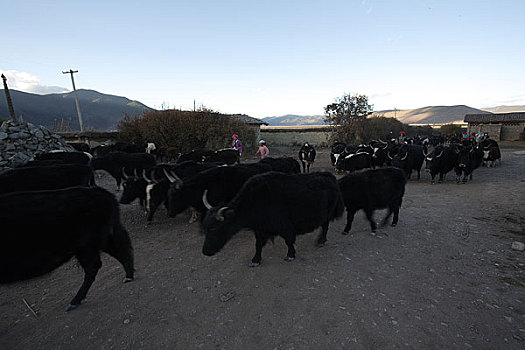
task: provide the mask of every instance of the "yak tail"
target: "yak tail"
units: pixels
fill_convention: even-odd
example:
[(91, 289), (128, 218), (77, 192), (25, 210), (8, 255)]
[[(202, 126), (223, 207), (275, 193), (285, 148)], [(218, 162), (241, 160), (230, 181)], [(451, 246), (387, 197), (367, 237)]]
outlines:
[(111, 233), (109, 236), (105, 251), (119, 261), (122, 265), (126, 274), (126, 282), (134, 279), (134, 258), (133, 249), (129, 235), (127, 231), (121, 222), (119, 208), (118, 204), (115, 199), (113, 207), (113, 211), (111, 219)]

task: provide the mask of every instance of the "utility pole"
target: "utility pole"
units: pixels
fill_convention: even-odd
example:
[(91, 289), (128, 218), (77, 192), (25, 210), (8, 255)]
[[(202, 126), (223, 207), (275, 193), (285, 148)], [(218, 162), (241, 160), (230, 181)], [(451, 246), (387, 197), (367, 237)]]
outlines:
[(69, 71), (61, 72), (64, 74), (70, 74), (73, 88), (76, 106), (80, 128), (81, 133), (83, 130), (83, 123), (77, 94), (75, 84), (73, 75), (74, 73), (78, 73), (78, 70), (73, 71), (71, 68)]
[(17, 122), (16, 116), (14, 110), (13, 104), (10, 95), (9, 90), (7, 84), (7, 78), (2, 73), (1, 77), (3, 81), (4, 89), (8, 106), (11, 117), (13, 121)]

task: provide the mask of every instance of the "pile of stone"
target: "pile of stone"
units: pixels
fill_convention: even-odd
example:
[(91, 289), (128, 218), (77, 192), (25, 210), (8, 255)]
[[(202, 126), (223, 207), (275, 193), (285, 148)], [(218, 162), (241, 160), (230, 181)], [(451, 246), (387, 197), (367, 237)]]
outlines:
[(15, 167), (26, 163), (34, 159), (36, 155), (49, 152), (54, 150), (71, 151), (75, 151), (72, 147), (66, 144), (66, 142), (61, 136), (54, 134), (43, 126), (36, 126), (30, 123), (20, 123), (12, 121), (4, 121), (0, 127), (0, 168)]

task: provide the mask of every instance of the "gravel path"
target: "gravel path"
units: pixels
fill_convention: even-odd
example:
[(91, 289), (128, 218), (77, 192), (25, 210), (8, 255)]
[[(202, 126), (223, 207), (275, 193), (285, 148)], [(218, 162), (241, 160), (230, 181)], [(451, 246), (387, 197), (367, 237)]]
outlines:
[[(122, 284), (123, 270), (115, 260), (107, 256), (87, 299), (77, 310), (66, 313), (65, 307), (81, 283), (83, 272), (74, 261), (46, 276), (17, 284), (0, 286), (0, 348), (5, 349), (269, 349), (525, 349), (525, 253), (510, 249), (513, 241), (525, 241), (525, 155), (518, 149), (504, 149), (502, 167), (477, 169), (474, 173), (474, 181), (457, 186), (451, 173), (443, 184), (430, 185), (428, 174), (421, 181), (409, 180), (398, 227), (382, 229), (373, 237), (363, 213), (357, 213), (350, 236), (343, 236), (344, 218), (331, 224), (326, 246), (315, 248), (316, 233), (299, 236), (297, 243), (297, 260), (285, 263), (286, 245), (278, 238), (263, 249), (263, 264), (257, 268), (247, 267), (254, 251), (255, 239), (250, 231), (241, 231), (214, 257), (206, 257), (201, 254), (203, 239), (198, 224), (188, 224), (186, 214), (170, 220), (163, 209), (159, 210), (152, 225), (146, 227), (143, 213), (137, 204), (121, 207), (123, 221), (133, 239), (137, 273), (135, 282)], [(330, 169), (328, 150), (320, 150), (313, 170)], [(107, 176), (99, 181), (102, 186), (114, 191), (114, 181)], [(286, 154), (295, 155), (295, 150), (275, 149), (271, 155)], [(23, 298), (39, 314), (36, 318), (25, 305)], [(385, 212), (376, 212), (377, 222)]]

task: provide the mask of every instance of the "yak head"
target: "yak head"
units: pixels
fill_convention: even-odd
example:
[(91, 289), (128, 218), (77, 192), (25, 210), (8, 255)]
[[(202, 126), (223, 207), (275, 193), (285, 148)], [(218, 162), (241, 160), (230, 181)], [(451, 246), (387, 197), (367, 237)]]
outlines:
[(468, 146), (462, 145), (464, 146), (461, 146), (455, 150), (458, 155), (457, 162), (459, 168), (465, 168), (471, 163), (471, 159), (474, 155), (474, 148), (469, 145)]
[(164, 174), (170, 183), (170, 187), (168, 191), (168, 216), (173, 218), (174, 217), (189, 207), (187, 196), (189, 192), (183, 182), (173, 171), (167, 170), (163, 168)]
[(225, 207), (212, 207), (207, 213), (202, 226), (205, 233), (205, 241), (202, 249), (202, 253), (207, 256), (211, 256), (220, 251), (229, 240), (238, 230), (234, 222), (235, 220), (235, 213), (233, 208)]
[(392, 166), (400, 168), (405, 168), (405, 164), (407, 164), (408, 154), (408, 149), (406, 144), (402, 144), (404, 145), (397, 145), (391, 148), (387, 153), (388, 158), (392, 161), (391, 162)]
[(441, 158), (443, 154), (443, 148), (440, 144), (439, 146), (433, 148), (429, 151), (425, 146), (423, 153), (425, 157), (426, 163), (425, 169), (426, 171), (430, 171), (438, 166), (438, 165), (441, 161)]

